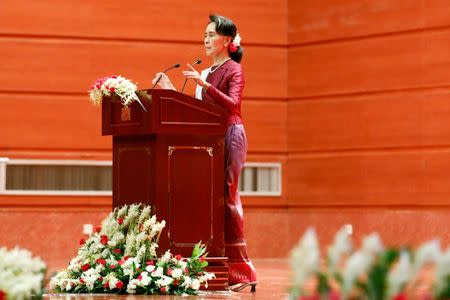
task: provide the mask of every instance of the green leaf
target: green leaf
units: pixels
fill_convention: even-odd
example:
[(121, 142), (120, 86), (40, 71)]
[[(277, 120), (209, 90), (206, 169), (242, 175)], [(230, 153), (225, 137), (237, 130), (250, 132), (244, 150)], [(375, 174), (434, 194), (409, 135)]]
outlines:
[(327, 276), (323, 273), (322, 272), (318, 272), (317, 275), (319, 283), (318, 281), (318, 283), (317, 292), (321, 295), (327, 296), (330, 291), (330, 287)]

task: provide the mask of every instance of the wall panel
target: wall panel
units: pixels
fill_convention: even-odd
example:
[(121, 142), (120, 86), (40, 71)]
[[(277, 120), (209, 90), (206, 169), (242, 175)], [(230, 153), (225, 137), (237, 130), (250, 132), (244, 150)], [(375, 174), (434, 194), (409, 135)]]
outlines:
[(321, 0), (309, 0), (305, 1), (289, 0), (289, 43), (294, 44), (315, 42), (338, 39), (346, 39), (371, 35), (390, 34), (401, 31), (421, 30), (433, 27), (448, 27), (450, 23), (450, 17), (449, 2), (445, 0), (419, 1), (401, 0), (392, 1), (388, 0), (362, 0), (358, 1), (350, 0), (333, 1)]
[(392, 206), (416, 207), (450, 206), (450, 149), (444, 147), (443, 149), (405, 150), (329, 152), (308, 154), (290, 155), (288, 159), (289, 168), (288, 175), (289, 204), (293, 206), (315, 207), (338, 206), (356, 207), (367, 206), (394, 207)]
[[(2, 129), (0, 133), (0, 150), (13, 149), (37, 149), (46, 150), (66, 149), (67, 151), (82, 150), (111, 151), (112, 142), (110, 136), (101, 136), (101, 108), (91, 104), (87, 95), (22, 94), (6, 93), (0, 93), (0, 106), (5, 108), (6, 113), (2, 117)], [(285, 125), (286, 115), (286, 101), (269, 101), (244, 99), (242, 108), (249, 144), (249, 152), (267, 152), (278, 153), (287, 151), (286, 129)]]
[[(112, 74), (120, 74), (138, 83), (140, 88), (150, 88), (152, 80), (157, 72), (178, 62), (184, 64), (192, 61), (203, 52), (202, 45), (195, 45), (164, 43), (98, 41), (45, 39), (0, 38), (0, 56), (5, 58), (9, 63), (0, 65), (0, 81), (2, 85), (0, 91), (59, 92), (72, 93), (85, 93), (95, 79)], [(286, 98), (286, 88), (282, 83), (286, 82), (287, 75), (286, 71), (287, 55), (283, 49), (257, 46), (246, 48), (243, 64), (247, 83), (244, 94), (247, 97)], [(184, 80), (180, 71), (172, 70), (170, 74), (176, 87), (180, 88)], [(266, 68), (265, 61), (271, 61), (271, 72), (265, 72)], [(208, 59), (199, 70), (211, 64)], [(192, 82), (189, 86), (193, 90)]]
[(399, 35), (386, 36), (368, 39), (299, 47), (293, 47), (289, 49), (289, 73), (288, 94), (290, 98), (303, 98), (311, 96), (357, 93), (392, 90), (400, 90), (424, 87), (450, 86), (450, 57), (447, 53), (450, 42), (450, 29), (441, 31), (421, 32)]
[(126, 3), (103, 0), (99, 1), (80, 0), (75, 2), (54, 0), (24, 1), (3, 0), (0, 4), (0, 34), (39, 35), (118, 39), (142, 39), (174, 41), (202, 42), (204, 30), (210, 13), (217, 13), (230, 17), (237, 25), (245, 44), (285, 45), (287, 41), (286, 29), (287, 5), (280, 5), (280, 1), (270, 0), (255, 0), (245, 1), (233, 0), (225, 2), (214, 2), (203, 0), (170, 1), (156, 0), (151, 2), (143, 0), (133, 0)]
[(450, 145), (450, 89), (433, 89), (431, 90), (414, 90), (409, 92), (383, 93), (374, 95), (346, 96), (294, 101), (290, 101), (288, 105), (288, 133), (289, 151), (293, 152), (304, 151), (326, 151), (348, 149), (365, 149), (409, 147), (428, 147)]

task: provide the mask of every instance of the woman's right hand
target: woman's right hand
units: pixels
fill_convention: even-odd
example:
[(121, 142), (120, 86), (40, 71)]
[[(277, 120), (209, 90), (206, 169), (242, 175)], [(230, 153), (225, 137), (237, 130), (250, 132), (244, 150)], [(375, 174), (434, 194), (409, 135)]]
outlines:
[[(161, 88), (166, 89), (176, 90), (169, 78), (165, 73), (164, 73), (161, 72), (156, 74), (154, 79), (152, 81), (153, 86), (157, 81), (158, 81), (158, 84)], [(158, 80), (159, 79), (159, 82)]]

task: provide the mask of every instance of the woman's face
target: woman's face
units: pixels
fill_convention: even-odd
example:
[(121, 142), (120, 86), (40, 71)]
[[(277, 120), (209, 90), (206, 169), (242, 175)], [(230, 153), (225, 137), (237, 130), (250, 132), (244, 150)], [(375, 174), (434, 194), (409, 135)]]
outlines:
[(218, 56), (224, 52), (228, 55), (228, 44), (230, 43), (231, 37), (219, 35), (216, 31), (216, 23), (212, 22), (207, 25), (205, 32), (204, 41), (206, 56), (214, 56), (212, 57)]

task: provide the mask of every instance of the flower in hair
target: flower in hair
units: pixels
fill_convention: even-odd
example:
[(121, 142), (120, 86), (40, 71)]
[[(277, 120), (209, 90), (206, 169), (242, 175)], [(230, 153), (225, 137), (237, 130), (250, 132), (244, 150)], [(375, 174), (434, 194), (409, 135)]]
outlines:
[(229, 50), (231, 53), (235, 53), (237, 51), (238, 47), (240, 47), (241, 38), (239, 34), (236, 34), (235, 38), (233, 40), (230, 44), (229, 46)]
[(239, 47), (241, 42), (241, 38), (238, 32), (233, 40), (233, 44), (234, 44)]

